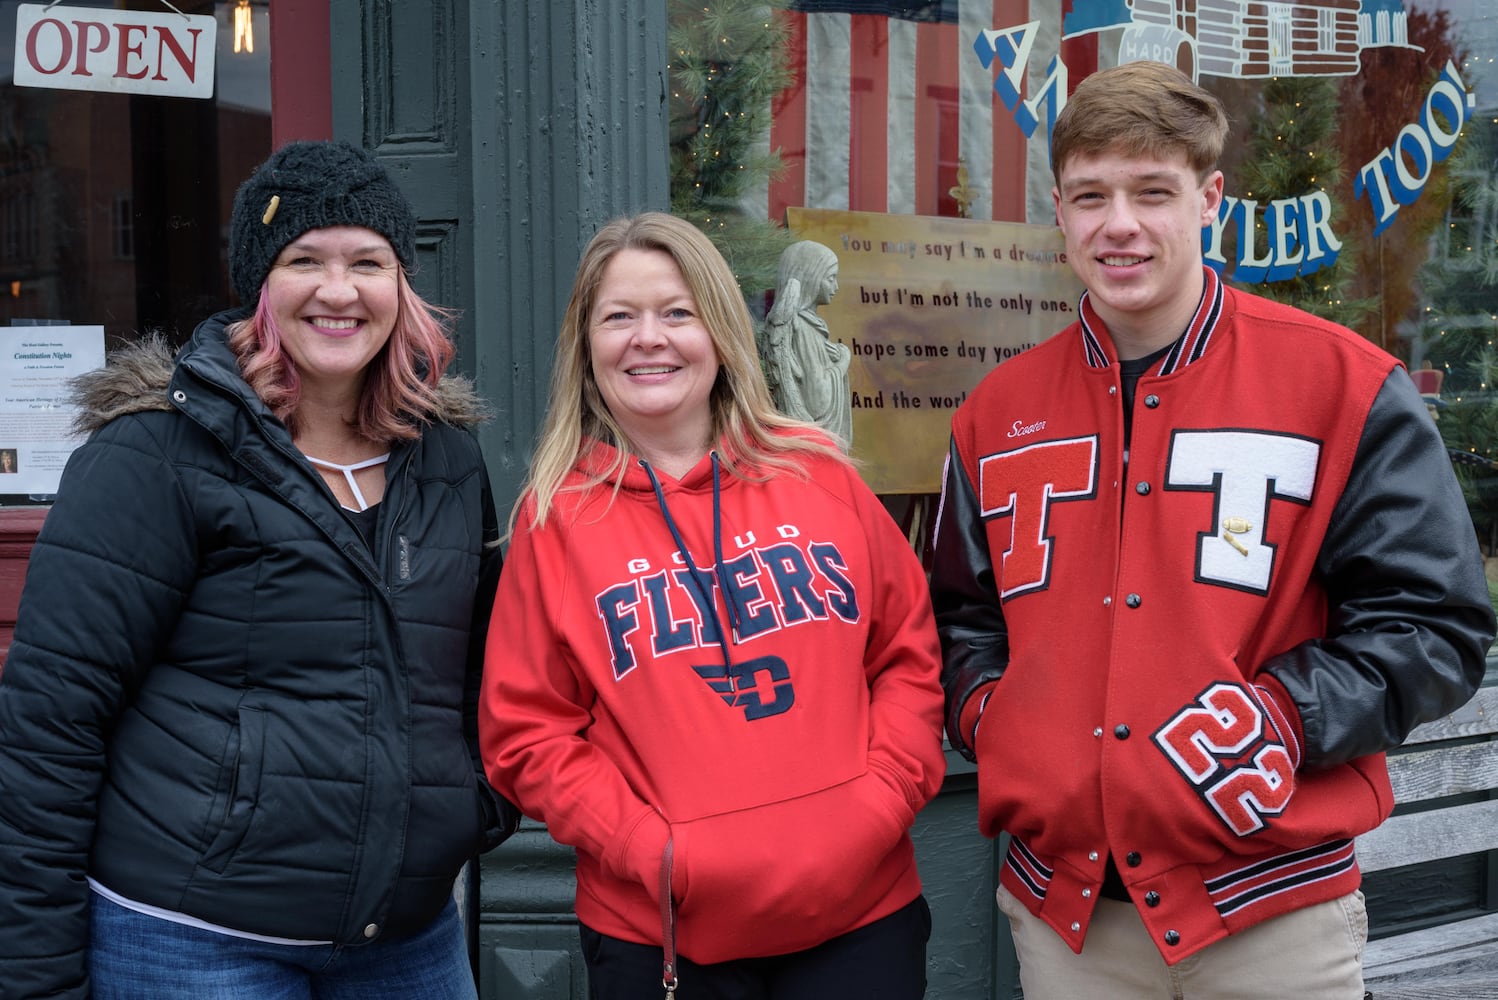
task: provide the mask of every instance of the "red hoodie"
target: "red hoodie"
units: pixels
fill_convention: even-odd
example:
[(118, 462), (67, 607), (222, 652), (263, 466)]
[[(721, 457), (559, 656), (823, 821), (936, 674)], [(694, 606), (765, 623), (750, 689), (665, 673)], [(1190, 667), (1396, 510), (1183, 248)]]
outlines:
[[(938, 647), (923, 568), (886, 511), (849, 466), (826, 457), (807, 457), (808, 478), (780, 472), (756, 484), (717, 470), (710, 455), (676, 483), (661, 475), (659, 497), (647, 470), (633, 458), (615, 496), (612, 481), (580, 493), (560, 491), (547, 524), (533, 531), (524, 512), (507, 556), (489, 632), (480, 720), (482, 754), (493, 786), (577, 851), (577, 917), (605, 935), (652, 945), (662, 943), (659, 877), (669, 841), (679, 953), (699, 963), (789, 953), (816, 945), (899, 910), (921, 892), (908, 829), (944, 777)], [(584, 483), (582, 468), (607, 468), (616, 452), (599, 444), (565, 485)]]

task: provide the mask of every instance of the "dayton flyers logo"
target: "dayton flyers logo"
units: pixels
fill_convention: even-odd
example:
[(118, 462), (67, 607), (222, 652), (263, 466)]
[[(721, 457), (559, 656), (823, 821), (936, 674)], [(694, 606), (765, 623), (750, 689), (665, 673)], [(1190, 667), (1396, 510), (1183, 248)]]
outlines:
[(630, 578), (601, 590), (594, 602), (608, 641), (615, 681), (625, 679), (641, 662), (718, 646), (723, 625), (715, 599), (722, 599), (723, 620), (734, 622), (734, 638), (739, 644), (818, 621), (860, 622), (861, 611), (850, 565), (835, 543), (805, 538), (794, 524), (778, 525), (770, 542), (760, 544), (753, 530), (733, 537), (741, 552), (723, 561), (721, 575), (709, 567), (687, 566), (679, 553), (673, 553), (670, 565), (654, 565), (646, 557), (631, 559), (626, 566)]
[(731, 707), (741, 708), (749, 722), (787, 712), (795, 702), (795, 695), (790, 676), (790, 669), (784, 660), (774, 656), (764, 656), (725, 667), (721, 665), (694, 666), (693, 670)]
[(1273, 724), (1255, 697), (1241, 686), (1223, 682), (1211, 685), (1194, 703), (1182, 709), (1153, 735), (1154, 742), (1221, 820), (1236, 836), (1245, 837), (1266, 827), (1268, 818), (1282, 814), (1294, 791), (1294, 763)]

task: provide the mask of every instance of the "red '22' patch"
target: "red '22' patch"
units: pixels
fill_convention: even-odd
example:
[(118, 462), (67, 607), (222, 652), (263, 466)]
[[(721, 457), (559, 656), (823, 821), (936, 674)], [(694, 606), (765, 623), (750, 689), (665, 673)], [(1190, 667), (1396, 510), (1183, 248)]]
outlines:
[(1266, 827), (1268, 818), (1281, 815), (1294, 791), (1294, 769), (1289, 754), (1267, 723), (1265, 712), (1250, 692), (1235, 684), (1223, 682), (1213, 684), (1192, 704), (1182, 709), (1154, 734), (1153, 740), (1229, 829), (1242, 838)]

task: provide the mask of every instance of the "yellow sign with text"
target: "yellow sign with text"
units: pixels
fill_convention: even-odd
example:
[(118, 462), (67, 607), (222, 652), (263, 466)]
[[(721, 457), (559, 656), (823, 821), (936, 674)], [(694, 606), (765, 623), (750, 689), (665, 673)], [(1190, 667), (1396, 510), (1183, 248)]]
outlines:
[(940, 476), (948, 445), (952, 412), (994, 366), (1051, 336), (1074, 321), (1082, 286), (1067, 263), (1062, 234), (1054, 227), (949, 218), (790, 208), (786, 220), (798, 239), (819, 241), (839, 257), (838, 294), (818, 311), (833, 340), (851, 349), (852, 451), (868, 484), (878, 493), (934, 493), (940, 491)]

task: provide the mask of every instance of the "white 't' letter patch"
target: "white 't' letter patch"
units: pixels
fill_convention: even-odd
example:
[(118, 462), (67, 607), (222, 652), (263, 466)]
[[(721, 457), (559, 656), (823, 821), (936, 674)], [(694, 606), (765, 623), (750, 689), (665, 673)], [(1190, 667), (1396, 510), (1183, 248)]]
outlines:
[[(1320, 448), (1319, 443), (1305, 438), (1261, 432), (1225, 431), (1179, 431), (1174, 434), (1167, 471), (1167, 486), (1172, 489), (1203, 490), (1217, 494), (1212, 526), (1199, 535), (1198, 569), (1201, 579), (1263, 594), (1268, 592), (1274, 558), (1274, 546), (1262, 541), (1272, 499), (1308, 504), (1313, 492)], [(1225, 518), (1245, 527), (1228, 538), (1222, 526)]]

